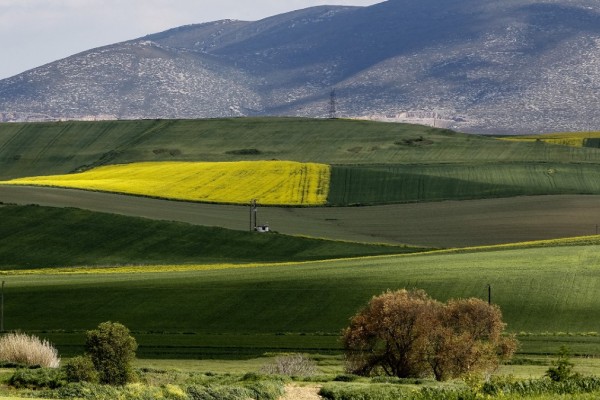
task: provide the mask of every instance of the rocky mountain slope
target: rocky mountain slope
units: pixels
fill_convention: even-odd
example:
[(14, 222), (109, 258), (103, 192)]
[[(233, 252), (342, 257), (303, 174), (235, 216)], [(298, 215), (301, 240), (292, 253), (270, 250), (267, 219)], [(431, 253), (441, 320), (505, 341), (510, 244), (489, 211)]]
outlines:
[(329, 116), (330, 91), (335, 87), (337, 116), (425, 122), (475, 132), (514, 133), (600, 129), (600, 113), (596, 112), (600, 82), (600, 4), (595, 0), (391, 0), (368, 7), (313, 7), (253, 22), (227, 20), (188, 26), (81, 53), (0, 81), (0, 120), (75, 118), (185, 118), (263, 115)]

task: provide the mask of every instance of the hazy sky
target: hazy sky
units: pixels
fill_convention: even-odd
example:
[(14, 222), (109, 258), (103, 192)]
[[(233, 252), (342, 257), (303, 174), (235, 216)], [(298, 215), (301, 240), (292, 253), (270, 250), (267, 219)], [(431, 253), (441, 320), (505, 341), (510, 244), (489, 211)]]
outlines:
[(135, 38), (182, 25), (225, 19), (254, 20), (285, 12), (318, 5), (347, 5), (364, 6), (382, 2), (383, 0), (202, 0), (0, 0), (0, 79), (6, 78), (36, 67), (88, 49)]

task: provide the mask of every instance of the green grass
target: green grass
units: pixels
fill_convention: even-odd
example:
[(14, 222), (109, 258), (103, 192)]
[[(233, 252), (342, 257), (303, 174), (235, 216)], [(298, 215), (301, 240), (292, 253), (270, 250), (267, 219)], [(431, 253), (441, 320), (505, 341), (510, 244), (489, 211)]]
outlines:
[(345, 120), (323, 120), (292, 118), (235, 118), (206, 120), (158, 120), (0, 124), (0, 179), (64, 173), (87, 169), (99, 165), (143, 161), (170, 160), (221, 161), (271, 159), (320, 162), (331, 164), (414, 164), (478, 162), (600, 162), (600, 152), (594, 149), (568, 148), (537, 143), (519, 143), (414, 125)]
[[(600, 324), (597, 315), (600, 304), (600, 258), (597, 245), (480, 252), (476, 253), (393, 256), (311, 263), (279, 267), (217, 270), (193, 272), (108, 275), (59, 275), (5, 276), (5, 328), (41, 331), (81, 331), (92, 328), (104, 320), (120, 321), (136, 332), (180, 334), (178, 341), (147, 338), (163, 344), (184, 342), (181, 347), (191, 347), (191, 355), (202, 353), (201, 347), (211, 343), (214, 348), (238, 347), (249, 355), (255, 347), (260, 353), (271, 347), (281, 348), (340, 349), (335, 337), (348, 320), (370, 297), (388, 289), (417, 287), (424, 289), (434, 297), (443, 300), (453, 297), (487, 297), (487, 284), (491, 284), (493, 302), (501, 306), (510, 331), (541, 335), (545, 332), (600, 332)], [(589, 345), (577, 349), (590, 353), (597, 348), (598, 338), (591, 337)], [(528, 352), (535, 353), (541, 345), (535, 345)], [(205, 335), (213, 335), (210, 343)], [(282, 336), (279, 342), (272, 338)]]
[(587, 164), (521, 163), (499, 163), (467, 164), (436, 165), (333, 166), (331, 184), (328, 202), (335, 205), (360, 204), (382, 204), (398, 202), (413, 202), (500, 197), (509, 197), (523, 195), (564, 194), (600, 194), (600, 170), (597, 165)]
[(334, 164), (330, 202), (335, 205), (359, 204), (378, 204), (449, 199), (501, 197), (537, 194), (600, 193), (596, 170), (600, 160), (600, 150), (591, 148), (558, 146), (541, 142), (509, 141), (414, 125), (345, 120), (326, 120), (291, 118), (236, 118), (203, 120), (163, 120), (0, 124), (0, 181), (20, 177), (67, 173), (86, 170), (100, 165), (146, 161), (178, 160), (197, 161), (269, 160), (274, 159)]
[(295, 237), (276, 234), (262, 234), (191, 225), (182, 223), (160, 221), (80, 210), (34, 206), (0, 206), (0, 269), (21, 269), (66, 266), (98, 266), (152, 264), (190, 264), (312, 260), (364, 255), (399, 253), (420, 250), (416, 248), (366, 244)]
[[(405, 243), (431, 247), (462, 247), (589, 235), (596, 233), (596, 224), (600, 224), (600, 195), (555, 195), (551, 196), (525, 196), (506, 198), (398, 204), (363, 207), (336, 207), (294, 208), (260, 207), (258, 211), (259, 222), (268, 222), (272, 229), (281, 233), (359, 242), (401, 244)], [(63, 189), (8, 186), (0, 186), (0, 201), (18, 204), (41, 204), (57, 207), (75, 207), (108, 213), (114, 213), (160, 220), (181, 221), (197, 225), (215, 226), (244, 231), (248, 231), (248, 207), (197, 203), (178, 202), (105, 193)]]

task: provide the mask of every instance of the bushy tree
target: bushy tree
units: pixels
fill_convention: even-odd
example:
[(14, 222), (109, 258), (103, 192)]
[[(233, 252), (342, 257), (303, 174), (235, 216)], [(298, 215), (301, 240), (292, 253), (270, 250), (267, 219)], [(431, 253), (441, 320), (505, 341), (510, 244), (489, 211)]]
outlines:
[(403, 289), (373, 297), (366, 307), (351, 319), (350, 326), (343, 331), (343, 342), (346, 350), (348, 371), (362, 376), (380, 372), (401, 378), (434, 375), (437, 380), (445, 380), (469, 372), (495, 368), (501, 360), (512, 356), (516, 348), (516, 339), (502, 335), (505, 325), (502, 321), (500, 309), (496, 306), (491, 306), (479, 299), (451, 300), (445, 304), (432, 299), (422, 290), (407, 291)]
[(367, 306), (351, 319), (351, 324), (343, 333), (343, 341), (346, 349), (349, 372), (361, 375), (368, 375), (379, 369), (391, 376), (406, 377), (423, 375), (428, 369), (426, 359), (422, 354), (427, 345), (426, 338), (433, 325), (436, 309), (441, 305), (428, 297), (424, 291), (402, 291), (388, 292), (380, 296), (373, 297)]
[(545, 375), (555, 382), (560, 382), (565, 381), (578, 376), (577, 374), (573, 372), (574, 364), (570, 360), (570, 353), (569, 349), (565, 346), (561, 346), (558, 354), (558, 358), (546, 372)]
[(122, 324), (108, 321), (100, 324), (97, 329), (93, 330), (87, 332), (86, 343), (86, 351), (99, 375), (99, 379), (101, 383), (116, 385), (122, 385), (135, 379), (132, 365), (137, 347), (137, 342), (130, 334), (129, 330)]

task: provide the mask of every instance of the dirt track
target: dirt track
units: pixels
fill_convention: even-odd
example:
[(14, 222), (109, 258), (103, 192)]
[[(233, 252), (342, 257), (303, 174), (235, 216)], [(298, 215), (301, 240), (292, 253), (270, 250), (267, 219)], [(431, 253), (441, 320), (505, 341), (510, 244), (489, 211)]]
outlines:
[[(562, 195), (558, 196), (539, 196), (498, 199), (459, 201), (365, 207), (323, 208), (259, 208), (258, 215), (260, 223), (268, 222), (275, 231), (290, 234), (369, 242), (406, 243), (442, 247), (448, 247), (503, 243), (594, 234), (600, 221), (600, 195)], [(63, 207), (74, 207), (96, 211), (165, 220), (181, 221), (199, 225), (216, 226), (240, 230), (249, 229), (249, 212), (248, 207), (180, 202), (104, 193), (65, 189), (34, 187), (0, 186), (0, 203), (33, 204)]]

